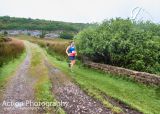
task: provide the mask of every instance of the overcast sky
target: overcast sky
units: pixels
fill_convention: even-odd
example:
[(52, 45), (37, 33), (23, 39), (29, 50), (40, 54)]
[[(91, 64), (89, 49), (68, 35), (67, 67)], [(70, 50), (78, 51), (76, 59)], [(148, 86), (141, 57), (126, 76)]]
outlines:
[[(81, 22), (85, 23), (90, 22), (100, 22), (104, 20), (104, 19), (108, 19), (117, 17), (128, 18), (126, 17), (131, 17), (131, 13), (134, 8), (138, 6), (139, 7), (143, 8), (137, 18), (138, 19), (150, 19), (154, 21), (155, 22), (160, 22), (160, 17), (159, 13), (160, 9), (160, 0), (0, 0), (0, 16), (4, 16), (6, 15), (16, 17), (24, 17), (29, 18), (27, 17), (35, 18), (51, 20), (63, 21), (72, 22)], [(134, 17), (138, 11), (138, 9), (134, 11)]]

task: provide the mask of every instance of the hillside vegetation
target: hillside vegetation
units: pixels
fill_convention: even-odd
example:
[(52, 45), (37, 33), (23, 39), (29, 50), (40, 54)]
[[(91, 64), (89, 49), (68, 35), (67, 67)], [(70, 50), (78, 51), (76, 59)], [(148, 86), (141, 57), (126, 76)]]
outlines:
[(53, 21), (37, 19), (25, 18), (20, 18), (5, 16), (1, 17), (0, 18), (0, 29), (8, 30), (12, 29), (21, 30), (44, 30), (51, 31), (58, 30), (73, 31), (77, 32), (89, 26), (89, 24), (77, 23), (73, 23), (57, 21)]
[(104, 21), (104, 22), (96, 27), (91, 27), (87, 29), (84, 30), (77, 35), (77, 47), (81, 55), (87, 56), (93, 60), (94, 61), (114, 65), (131, 69), (135, 70), (148, 72), (151, 73), (155, 73), (159, 74), (160, 72), (160, 40), (160, 25), (149, 22), (132, 22), (132, 21), (128, 19), (124, 20), (125, 19), (116, 18), (118, 19), (113, 19)]
[(2, 35), (0, 35), (0, 67), (5, 64), (12, 60), (13, 60), (18, 57), (24, 52), (25, 48), (23, 42), (19, 40), (14, 39), (6, 38)]

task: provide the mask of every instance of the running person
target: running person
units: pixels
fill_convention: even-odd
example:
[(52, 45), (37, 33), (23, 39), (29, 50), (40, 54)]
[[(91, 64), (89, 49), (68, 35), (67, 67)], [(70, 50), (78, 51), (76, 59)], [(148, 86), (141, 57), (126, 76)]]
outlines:
[(71, 69), (72, 72), (73, 65), (74, 65), (76, 61), (75, 62), (75, 58), (77, 55), (75, 47), (73, 40), (71, 43), (70, 41), (70, 45), (67, 47), (66, 52), (67, 56), (68, 55), (70, 61), (69, 66)]

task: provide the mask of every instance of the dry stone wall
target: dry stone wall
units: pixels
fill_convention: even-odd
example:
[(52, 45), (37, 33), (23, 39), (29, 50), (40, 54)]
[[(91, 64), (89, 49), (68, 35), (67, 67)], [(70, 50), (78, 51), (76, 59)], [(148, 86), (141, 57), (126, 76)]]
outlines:
[(96, 63), (90, 61), (86, 61), (88, 62), (85, 62), (85, 65), (92, 68), (101, 70), (105, 72), (108, 72), (114, 74), (118, 74), (120, 76), (126, 76), (135, 80), (135, 81), (149, 85), (153, 85), (160, 86), (160, 76), (157, 75), (144, 72), (140, 72), (132, 70), (126, 69), (127, 68), (117, 67), (113, 66), (104, 64)]

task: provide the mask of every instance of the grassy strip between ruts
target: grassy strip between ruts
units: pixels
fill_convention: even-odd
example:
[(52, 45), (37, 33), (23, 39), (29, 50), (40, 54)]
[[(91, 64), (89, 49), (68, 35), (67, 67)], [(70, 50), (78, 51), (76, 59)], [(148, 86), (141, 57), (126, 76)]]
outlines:
[[(34, 86), (35, 92), (36, 101), (41, 102), (47, 102), (58, 103), (54, 97), (54, 96), (51, 91), (51, 87), (52, 87), (50, 80), (48, 76), (48, 71), (46, 67), (44, 66), (43, 62), (43, 58), (44, 56), (42, 50), (38, 47), (40, 46), (34, 45), (32, 43), (31, 51), (32, 49), (31, 69), (30, 67), (30, 70), (31, 74), (36, 80), (36, 82)], [(43, 107), (41, 108), (45, 108), (45, 113), (50, 113), (65, 114), (65, 112), (59, 107), (55, 104), (55, 107)]]
[(58, 59), (61, 57), (59, 57), (48, 55), (48, 57), (52, 63), (63, 71), (70, 76), (86, 91), (92, 96), (93, 96), (99, 100), (106, 106), (110, 108), (114, 111), (120, 111), (118, 107), (118, 110), (116, 106), (116, 108), (107, 101), (103, 99), (103, 98), (100, 92), (96, 91), (95, 90), (95, 89), (99, 90), (107, 95), (119, 100), (132, 107), (136, 109), (145, 114), (159, 114), (160, 110), (160, 94), (159, 92), (160, 88), (158, 87), (151, 87), (140, 84), (127, 80), (123, 79), (113, 75), (100, 72), (92, 69), (76, 66), (75, 65), (74, 72), (75, 73), (71, 73), (68, 68), (67, 63), (68, 62)]
[(24, 59), (26, 55), (26, 52), (22, 52), (24, 53), (22, 54), (18, 57), (9, 62), (5, 65), (0, 68), (0, 88), (1, 94), (2, 96), (3, 89), (4, 89), (7, 82), (11, 75), (12, 74), (15, 72), (18, 67), (22, 62)]

